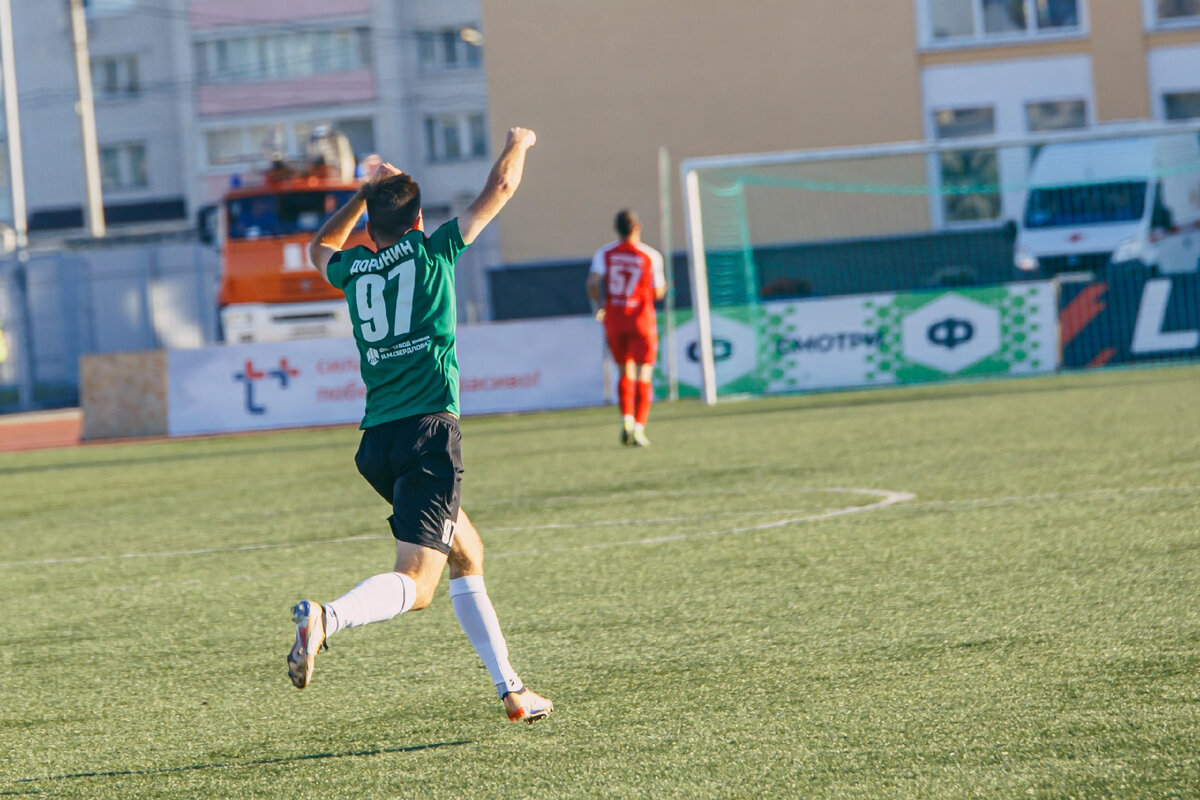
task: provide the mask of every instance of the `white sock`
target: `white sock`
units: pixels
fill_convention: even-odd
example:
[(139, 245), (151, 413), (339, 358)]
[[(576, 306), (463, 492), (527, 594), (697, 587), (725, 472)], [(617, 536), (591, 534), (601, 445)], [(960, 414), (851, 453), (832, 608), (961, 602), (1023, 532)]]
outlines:
[(624, 427), (627, 429), (632, 429), (635, 424), (635, 417), (632, 415), (623, 415), (622, 419)]
[(499, 625), (498, 619), (486, 590), (483, 575), (470, 575), (450, 580), (449, 593), (454, 611), (461, 627), (488, 671), (500, 697), (509, 691), (520, 691), (524, 685), (509, 663), (507, 646)]
[(337, 599), (324, 605), (325, 613), (326, 638), (343, 629), (388, 620), (411, 609), (416, 597), (416, 584), (410, 576), (395, 572), (388, 572), (368, 578)]

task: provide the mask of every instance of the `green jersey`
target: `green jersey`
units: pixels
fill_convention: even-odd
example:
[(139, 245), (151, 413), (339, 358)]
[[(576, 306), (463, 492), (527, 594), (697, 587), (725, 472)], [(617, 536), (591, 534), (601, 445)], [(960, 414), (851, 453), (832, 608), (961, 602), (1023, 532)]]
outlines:
[(328, 279), (346, 295), (360, 358), (360, 370), (367, 392), (362, 429), (410, 416), (446, 411), (459, 415), (459, 370), (455, 349), (456, 316), (454, 263), (466, 247), (456, 218), (441, 226), (429, 237), (416, 230), (408, 232), (396, 244), (377, 252), (361, 245), (333, 255), (327, 267)]

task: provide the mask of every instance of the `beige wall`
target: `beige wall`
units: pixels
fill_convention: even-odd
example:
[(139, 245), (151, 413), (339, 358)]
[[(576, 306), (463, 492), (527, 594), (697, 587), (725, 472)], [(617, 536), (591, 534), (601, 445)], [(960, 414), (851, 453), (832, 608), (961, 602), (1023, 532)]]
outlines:
[(567, 3), (560, 0), (482, 0), (493, 136), (518, 123), (539, 133), (519, 195), (501, 216), (502, 259), (507, 264), (584, 257), (612, 237), (611, 215), (623, 205), (641, 210), (649, 242), (659, 244), (657, 150), (666, 144), (674, 156), (675, 247), (684, 248), (678, 173), (678, 160), (688, 157), (918, 140), (924, 136), (920, 70), (929, 66), (1087, 53), (1091, 58), (1097, 120), (1145, 118), (1151, 115), (1146, 58), (1150, 46), (1200, 42), (1200, 30), (1146, 33), (1139, 0), (1088, 0), (1090, 35), (1077, 39), (918, 51), (913, 0), (872, 2), (870, 14), (855, 14), (844, 0), (685, 0), (608, 0), (602, 3)]
[[(642, 213), (649, 242), (659, 243), (657, 150), (668, 145), (677, 164), (671, 180), (679, 207), (677, 160), (694, 156), (919, 139), (923, 137), (914, 26), (909, 2), (873, 3), (871, 14), (851, 14), (844, 0), (759, 0), (741, 4), (718, 0), (608, 0), (602, 3), (565, 3), (560, 0), (482, 0), (492, 124), (496, 137), (514, 123), (532, 127), (539, 135), (519, 194), (501, 216), (502, 254), (506, 263), (582, 257), (614, 237), (610, 223), (617, 208), (630, 205)], [(675, 244), (683, 247), (682, 217), (676, 213)]]
[(84, 419), (83, 438), (88, 440), (140, 436), (159, 436), (167, 434), (167, 371), (165, 350), (84, 355), (80, 360), (80, 393)]
[(1143, 10), (1140, 3), (1129, 0), (1090, 0), (1092, 16), (1091, 37), (1094, 87), (1097, 119), (1101, 121), (1150, 117), (1151, 113), (1147, 73)]

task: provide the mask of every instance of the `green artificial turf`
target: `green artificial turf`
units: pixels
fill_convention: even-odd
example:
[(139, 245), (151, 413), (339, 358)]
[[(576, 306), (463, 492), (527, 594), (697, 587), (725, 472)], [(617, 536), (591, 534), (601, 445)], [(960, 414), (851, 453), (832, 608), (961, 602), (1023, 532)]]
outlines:
[(1200, 368), (1193, 366), (947, 386), (654, 407), (650, 449), (621, 448), (613, 409), (465, 420), (464, 503), (488, 545), (487, 584), (521, 676), (558, 707), (551, 719), (533, 726), (507, 723), (489, 679), (457, 625), (443, 586), (430, 609), (337, 635), (303, 693), (290, 686), (283, 661), (294, 637), (287, 610), (299, 598), (328, 600), (393, 563), (385, 507), (353, 469), (357, 432), (347, 428), (0, 454), (0, 796), (97, 798), (506, 798), (551, 797), (726, 798), (1198, 797), (1200, 785)]

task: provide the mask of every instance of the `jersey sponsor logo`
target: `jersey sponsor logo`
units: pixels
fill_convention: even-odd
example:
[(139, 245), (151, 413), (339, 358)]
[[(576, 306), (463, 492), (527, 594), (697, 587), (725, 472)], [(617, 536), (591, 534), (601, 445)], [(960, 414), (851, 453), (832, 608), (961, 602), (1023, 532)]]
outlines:
[(377, 349), (373, 347), (368, 349), (366, 355), (368, 363), (373, 366), (384, 360), (410, 355), (428, 350), (432, 343), (431, 337), (427, 335), (420, 338), (399, 343), (389, 347)]
[(252, 359), (248, 359), (244, 362), (243, 369), (233, 375), (234, 381), (243, 383), (245, 388), (244, 400), (246, 409), (250, 414), (259, 415), (266, 413), (266, 407), (255, 400), (255, 386), (257, 382), (268, 379), (274, 379), (278, 381), (281, 389), (288, 389), (291, 378), (296, 378), (300, 374), (298, 369), (290, 365), (286, 357), (280, 357), (278, 366), (273, 369), (255, 369)]

